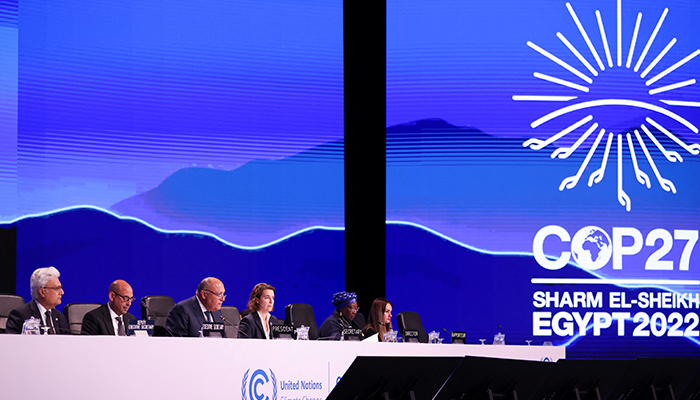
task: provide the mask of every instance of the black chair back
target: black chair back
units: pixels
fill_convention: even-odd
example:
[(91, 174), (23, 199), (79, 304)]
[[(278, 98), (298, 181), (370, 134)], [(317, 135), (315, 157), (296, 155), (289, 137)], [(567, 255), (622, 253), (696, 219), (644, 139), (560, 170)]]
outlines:
[(64, 307), (63, 311), (68, 321), (71, 334), (77, 335), (81, 334), (82, 325), (83, 317), (89, 312), (101, 306), (100, 304), (94, 303), (70, 303)]
[(8, 294), (0, 294), (0, 334), (5, 332), (7, 320), (10, 312), (15, 309), (25, 304), (24, 298), (18, 295)]
[(303, 325), (309, 327), (309, 340), (316, 340), (318, 337), (318, 330), (312, 306), (308, 304), (300, 303), (294, 303), (286, 306), (285, 309), (285, 319), (286, 323), (291, 325), (296, 329)]
[(399, 330), (402, 336), (405, 338), (404, 332), (407, 330), (414, 330), (418, 331), (418, 338), (420, 343), (428, 343), (428, 336), (424, 328), (420, 317), (418, 313), (412, 312), (402, 312), (397, 315), (397, 321)]
[(222, 316), (225, 318), (225, 331), (228, 338), (237, 338), (238, 334), (238, 330), (240, 322), (240, 316), (239, 312), (237, 308), (233, 306), (222, 306), (221, 309)]
[(175, 304), (174, 300), (168, 296), (163, 296), (155, 295), (153, 296), (146, 296), (141, 299), (141, 319), (149, 320), (148, 319), (154, 320), (154, 336), (169, 336), (165, 324), (169, 313)]
[(366, 321), (364, 315), (358, 312), (355, 317), (354, 320), (354, 321), (359, 327), (359, 329), (363, 329), (366, 325)]

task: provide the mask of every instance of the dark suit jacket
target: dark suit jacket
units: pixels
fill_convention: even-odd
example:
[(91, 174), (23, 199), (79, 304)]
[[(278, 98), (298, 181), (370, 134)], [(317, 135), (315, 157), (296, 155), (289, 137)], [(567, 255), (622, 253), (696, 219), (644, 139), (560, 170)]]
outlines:
[[(33, 316), (41, 321), (41, 315), (35, 300), (32, 300), (20, 307), (11, 311), (8, 317), (6, 328), (6, 333), (21, 334), (24, 321)], [(52, 311), (53, 322), (57, 334), (70, 334), (69, 324), (64, 314), (54, 308)]]
[[(115, 333), (108, 304), (104, 304), (96, 309), (91, 311), (84, 316), (82, 323), (81, 334), (86, 335), (115, 335)], [(128, 324), (129, 320), (136, 320), (135, 316), (127, 312), (127, 313), (122, 316), (125, 328), (125, 332), (128, 328)]]
[[(240, 322), (238, 334), (238, 338), (245, 338), (266, 339), (265, 333), (263, 329), (262, 321), (257, 311), (245, 316)], [(278, 319), (270, 314), (269, 323), (270, 326), (279, 324)]]
[[(199, 332), (205, 320), (205, 318), (195, 295), (176, 304), (169, 312), (166, 322), (166, 329), (169, 335), (187, 337), (199, 337)], [(219, 323), (224, 323), (221, 317), (221, 311), (212, 312), (214, 322)], [(225, 330), (221, 336), (226, 337)]]

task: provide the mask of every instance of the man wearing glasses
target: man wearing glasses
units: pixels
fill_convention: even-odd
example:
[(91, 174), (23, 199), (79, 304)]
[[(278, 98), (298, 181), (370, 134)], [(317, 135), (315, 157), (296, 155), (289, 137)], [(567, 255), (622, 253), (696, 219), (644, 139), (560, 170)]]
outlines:
[(64, 293), (63, 288), (59, 279), (60, 273), (55, 267), (47, 267), (45, 268), (39, 268), (32, 273), (30, 280), (30, 288), (33, 299), (24, 305), (11, 311), (8, 317), (6, 328), (6, 333), (20, 334), (25, 320), (30, 319), (32, 316), (40, 320), (42, 325), (42, 331), (48, 334), (70, 334), (70, 330), (66, 317), (59, 311), (54, 308), (61, 303), (61, 298)]
[[(223, 283), (217, 278), (209, 277), (201, 281), (197, 288), (196, 295), (190, 298), (177, 303), (170, 311), (166, 321), (166, 329), (172, 336), (199, 337), (202, 324), (206, 322), (224, 323), (222, 318), (220, 309), (226, 297), (225, 290)], [(225, 331), (221, 336), (226, 337)]]
[(126, 330), (129, 320), (136, 320), (136, 317), (128, 312), (131, 305), (134, 300), (132, 287), (125, 280), (116, 280), (109, 286), (108, 290), (109, 302), (86, 314), (83, 319), (82, 324), (81, 334), (86, 335), (101, 335), (126, 336)]

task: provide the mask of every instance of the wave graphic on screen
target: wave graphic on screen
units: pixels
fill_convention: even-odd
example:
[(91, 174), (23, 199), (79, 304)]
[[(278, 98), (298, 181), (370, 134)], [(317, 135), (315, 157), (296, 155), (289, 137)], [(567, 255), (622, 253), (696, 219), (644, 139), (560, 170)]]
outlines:
[[(605, 358), (659, 357), (674, 351), (678, 354), (700, 354), (697, 327), (690, 321), (682, 326), (681, 334), (656, 335), (663, 330), (668, 331), (670, 326), (646, 324), (647, 336), (633, 335), (633, 330), (641, 329), (637, 312), (621, 318), (606, 329), (601, 329), (599, 321), (595, 321), (597, 313), (613, 313), (627, 310), (600, 304), (592, 307), (538, 306), (533, 294), (541, 291), (561, 294), (567, 290), (557, 285), (543, 286), (531, 285), (532, 276), (553, 276), (575, 278), (590, 277), (595, 274), (570, 264), (558, 271), (542, 271), (533, 258), (525, 255), (483, 252), (419, 225), (387, 220), (387, 295), (392, 301), (395, 310), (411, 310), (419, 313), (426, 331), (446, 329), (467, 331), (467, 343), (479, 344), (479, 337), (489, 341), (500, 324), (504, 324), (509, 344), (523, 344), (530, 339), (535, 346), (549, 340), (555, 345), (567, 346), (567, 358), (601, 358), (601, 349), (605, 349)], [(567, 333), (554, 335), (536, 334), (533, 328), (533, 313), (556, 312), (579, 313), (582, 319)], [(675, 292), (657, 287), (631, 287), (583, 284), (576, 287), (577, 292), (600, 293), (600, 299), (606, 299), (614, 293), (624, 293), (628, 300), (643, 292), (658, 295)], [(429, 302), (416, 302), (415, 298), (424, 298), (437, 293), (445, 294), (449, 299), (449, 307), (437, 307)], [(673, 316), (672, 310), (652, 309), (645, 311), (660, 318), (661, 314)], [(683, 311), (687, 316), (698, 318), (694, 308)], [(618, 324), (625, 325), (624, 335), (619, 333)], [(420, 281), (420, 285), (409, 284)]]
[(106, 209), (89, 205), (79, 205), (40, 213), (27, 215), (10, 221), (0, 222), (0, 225), (13, 225), (21, 221), (34, 218), (45, 218), (71, 211), (90, 210), (104, 213), (123, 221), (129, 221), (138, 223), (155, 231), (160, 233), (169, 234), (192, 235), (202, 237), (209, 237), (227, 246), (238, 249), (245, 250), (261, 250), (305, 233), (317, 230), (340, 231), (344, 231), (346, 227), (319, 226), (319, 225), (306, 227), (276, 239), (269, 242), (254, 246), (245, 246), (230, 242), (214, 234), (205, 231), (187, 230), (182, 229), (176, 230), (161, 229), (141, 219), (129, 216), (123, 216)]
[[(137, 298), (155, 294), (167, 295), (178, 301), (192, 296), (196, 283), (206, 276), (215, 276), (225, 282), (228, 296), (225, 305), (232, 305), (245, 310), (251, 287), (263, 280), (276, 286), (279, 305), (298, 301), (311, 304), (319, 313), (332, 312), (328, 299), (344, 282), (344, 230), (320, 228), (308, 229), (256, 248), (236, 246), (206, 232), (169, 231), (158, 229), (137, 219), (118, 215), (110, 211), (93, 207), (79, 207), (24, 217), (8, 223), (0, 223), (0, 230), (15, 232), (17, 239), (17, 271), (16, 282), (17, 294), (30, 299), (28, 280), (37, 266), (53, 265), (60, 271), (66, 290), (60, 308), (72, 302), (102, 302), (105, 296), (103, 283), (112, 281), (117, 276), (130, 282)], [(132, 312), (138, 315), (138, 307), (132, 306)], [(276, 315), (283, 314), (283, 308), (277, 308)]]
[[(622, 280), (609, 279), (604, 275), (583, 267), (574, 261), (569, 261), (566, 266), (578, 269), (590, 275), (593, 278), (584, 280), (589, 284), (604, 284), (627, 289), (651, 288), (670, 291), (669, 292), (681, 293), (671, 289), (672, 285), (678, 285), (687, 287), (691, 287), (700, 285), (700, 280), (679, 280), (677, 281), (668, 279), (662, 280), (639, 280), (636, 282), (630, 279)], [(429, 233), (463, 248), (486, 255), (503, 256), (525, 256), (532, 257), (534, 253), (511, 251), (491, 251), (478, 248), (467, 244), (443, 234), (428, 227), (407, 221), (398, 221), (388, 220), (384, 223), (391, 225), (413, 227)], [(530, 283), (545, 283), (549, 279), (545, 278), (532, 278)], [(546, 283), (565, 283), (565, 279), (558, 278)], [(583, 281), (580, 277), (577, 281)], [(696, 291), (700, 291), (700, 289), (695, 289)]]
[[(573, 66), (547, 50), (530, 41), (526, 45), (569, 72), (560, 77), (534, 72), (533, 76), (540, 80), (570, 89), (574, 95), (512, 95), (514, 101), (564, 103), (565, 105), (533, 121), (530, 126), (535, 129), (557, 118), (583, 111), (583, 117), (577, 116), (575, 121), (546, 139), (532, 138), (524, 142), (523, 146), (535, 150), (539, 150), (574, 132), (585, 130), (572, 145), (557, 148), (550, 155), (552, 159), (566, 159), (587, 142), (590, 147), (577, 172), (561, 181), (558, 190), (571, 189), (577, 186), (595, 153), (600, 150), (604, 154), (599, 168), (590, 173), (587, 182), (589, 188), (602, 181), (609, 158), (617, 156), (617, 200), (627, 211), (631, 210), (632, 199), (623, 187), (623, 157), (632, 158), (635, 179), (648, 189), (652, 186), (652, 173), (662, 190), (675, 194), (678, 190), (672, 181), (663, 176), (649, 149), (653, 147), (657, 148), (669, 163), (684, 162), (681, 153), (700, 154), (700, 145), (684, 143), (669, 127), (669, 123), (697, 134), (699, 128), (684, 118), (678, 108), (691, 107), (700, 107), (699, 101), (674, 100), (673, 91), (696, 84), (695, 78), (673, 83), (673, 72), (689, 63), (700, 54), (700, 49), (694, 51), (665, 69), (655, 68), (677, 41), (675, 37), (657, 54), (651, 54), (650, 49), (669, 12), (668, 8), (664, 9), (642, 50), (638, 50), (644, 41), (639, 35), (642, 13), (638, 12), (631, 41), (623, 44), (622, 1), (617, 0), (616, 35), (605, 28), (601, 12), (596, 10), (597, 29), (602, 43), (603, 51), (592, 42), (591, 38), (596, 30), (584, 26), (570, 3), (565, 3), (570, 15), (585, 43), (591, 56), (586, 56), (559, 31), (556, 35), (582, 65)], [(598, 108), (617, 106), (621, 116), (627, 116), (626, 108), (634, 108), (660, 114), (654, 117), (646, 116), (640, 126), (614, 132), (596, 117), (599, 113)], [(628, 74), (638, 74), (641, 79), (630, 83), (639, 87), (633, 89), (623, 86), (606, 90), (603, 75), (616, 68)], [(681, 152), (665, 148), (657, 137), (660, 133), (671, 139)], [(615, 140), (617, 144), (617, 155), (610, 151)], [(649, 169), (640, 166), (641, 159), (646, 159)], [(613, 37), (617, 38), (615, 48), (610, 43)], [(612, 94), (617, 96), (612, 98), (602, 96)], [(616, 56), (616, 64), (613, 60), (613, 50)], [(642, 65), (647, 66), (640, 72)], [(599, 80), (604, 83), (595, 85)], [(653, 60), (645, 64), (653, 56)]]

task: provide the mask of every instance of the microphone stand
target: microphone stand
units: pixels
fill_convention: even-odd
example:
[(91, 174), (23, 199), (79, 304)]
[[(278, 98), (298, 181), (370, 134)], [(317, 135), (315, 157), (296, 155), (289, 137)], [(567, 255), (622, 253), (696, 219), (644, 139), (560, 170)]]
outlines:
[(154, 318), (157, 322), (162, 323), (163, 328), (167, 331), (165, 332), (168, 333), (170, 337), (182, 337), (182, 335), (177, 334), (177, 335), (169, 329), (168, 330), (167, 324), (167, 320), (164, 324), (155, 313), (153, 313), (146, 303), (142, 298), (141, 304), (147, 311), (148, 314), (153, 315)]

